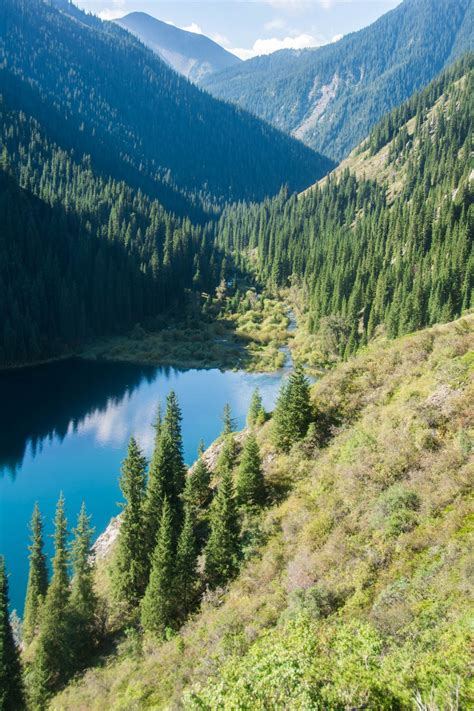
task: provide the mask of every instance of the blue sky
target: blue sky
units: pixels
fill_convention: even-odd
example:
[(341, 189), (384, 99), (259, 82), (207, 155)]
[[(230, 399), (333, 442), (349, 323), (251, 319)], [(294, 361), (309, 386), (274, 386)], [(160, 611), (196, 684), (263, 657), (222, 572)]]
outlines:
[(73, 0), (77, 5), (106, 19), (113, 19), (134, 11), (142, 11), (183, 28), (207, 35), (244, 59), (287, 47), (298, 48), (321, 45), (336, 40), (341, 36), (370, 24), (383, 14), (397, 6), (401, 0), (178, 0), (169, 1), (154, 0)]

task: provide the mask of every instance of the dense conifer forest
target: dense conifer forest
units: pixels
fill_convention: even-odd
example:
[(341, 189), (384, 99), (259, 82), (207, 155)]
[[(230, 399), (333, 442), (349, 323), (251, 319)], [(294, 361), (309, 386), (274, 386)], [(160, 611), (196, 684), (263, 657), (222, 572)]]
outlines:
[[(302, 64), (322, 56), (321, 72), (332, 72), (335, 62), (356, 76), (358, 52), (364, 51), (368, 77), (382, 76), (378, 90), (371, 81), (350, 99), (345, 95), (337, 110), (351, 115), (342, 129), (323, 128), (315, 141), (339, 158), (364, 132), (364, 140), (340, 167), (254, 116), (213, 98), (175, 73), (127, 32), (81, 11), (66, 0), (3, 0), (0, 6), (0, 369), (78, 353), (99, 338), (161, 331), (170, 317), (195, 319), (194, 328), (254, 309), (269, 330), (296, 337), (325, 335), (335, 349), (334, 366), (312, 384), (303, 357), (283, 379), (272, 414), (255, 388), (241, 433), (228, 404), (222, 414), (222, 433), (188, 468), (184, 458), (182, 411), (174, 391), (163, 408), (157, 402), (152, 443), (147, 457), (139, 435), (130, 437), (118, 477), (121, 510), (97, 544), (86, 502), (70, 513), (63, 493), (58, 492), (51, 557), (45, 544), (46, 522), (37, 503), (30, 514), (29, 572), (22, 620), (10, 612), (6, 560), (0, 555), (0, 711), (300, 709), (305, 711), (367, 709), (369, 711), (470, 709), (469, 605), (473, 603), (469, 541), (472, 534), (474, 264), (472, 159), (473, 33), (466, 30), (472, 2), (408, 0), (363, 35), (370, 43), (359, 46), (359, 34), (320, 53), (301, 53)], [(45, 402), (38, 373), (21, 368), (0, 381), (10, 421), (0, 433), (2, 455), (11, 471), (49, 437), (61, 439), (90, 411), (100, 413), (126, 394), (128, 398), (149, 373), (144, 365), (118, 381), (102, 361), (93, 372), (73, 366)], [(17, 376), (30, 383), (28, 403), (14, 403)], [(256, 61), (249, 66), (278, 68), (285, 55)], [(302, 93), (302, 74), (282, 98)], [(285, 363), (285, 352), (276, 341), (274, 363)], [(399, 103), (448, 64), (426, 88)], [(297, 308), (299, 321), (293, 334), (286, 331)], [(367, 136), (368, 125), (395, 104)], [(442, 27), (434, 48), (429, 27)], [(41, 422), (30, 420), (27, 410), (41, 410)]]
[(192, 285), (196, 274), (195, 286), (208, 290), (219, 282), (221, 261), (205, 229), (194, 227), (188, 219), (176, 218), (140, 191), (134, 191), (124, 183), (102, 178), (93, 171), (87, 156), (79, 161), (47, 139), (38, 123), (21, 112), (8, 111), (4, 101), (0, 106), (2, 122), (2, 152), (0, 209), (4, 230), (1, 244), (0, 279), (3, 297), (1, 306), (3, 335), (0, 348), (0, 360), (5, 365), (39, 360), (73, 350), (86, 339), (131, 328), (136, 323), (158, 315), (171, 305), (183, 300), (185, 288)]
[[(474, 272), (472, 183), (470, 161), (472, 127), (473, 59), (469, 54), (428, 88), (388, 116), (366, 140), (373, 153), (390, 144), (386, 162), (401, 181), (400, 193), (393, 199), (388, 198), (388, 187), (373, 180), (358, 179), (347, 170), (299, 197), (283, 191), (278, 197), (253, 206), (241, 205), (226, 208), (220, 220), (217, 243), (237, 259), (255, 263), (263, 282), (274, 288), (296, 284), (303, 290), (309, 313), (310, 331), (317, 332), (323, 325), (334, 332), (342, 356), (350, 354), (373, 337), (378, 327), (383, 324), (390, 336), (394, 337), (440, 321), (451, 320), (473, 305)], [(406, 123), (411, 119), (414, 123), (409, 133)]]
[(255, 58), (204, 78), (203, 85), (216, 96), (235, 103), (299, 138), (309, 145), (336, 160), (341, 160), (362, 140), (382, 117), (432, 80), (439, 72), (466, 52), (474, 49), (472, 30), (474, 19), (474, 6), (470, 0), (406, 0), (368, 27), (347, 35), (337, 42), (314, 49), (284, 50)]
[(220, 218), (205, 225), (172, 215), (144, 192), (95, 172), (90, 158), (62, 148), (49, 138), (40, 122), (2, 101), (2, 193), (0, 207), (5, 228), (0, 263), (0, 282), (3, 286), (1, 363), (5, 365), (30, 362), (73, 351), (92, 338), (123, 331), (144, 320), (152, 326), (154, 318), (173, 306), (184, 305), (187, 289), (210, 293), (233, 269), (257, 271), (260, 281), (272, 290), (297, 284), (304, 295), (312, 333), (326, 326), (335, 334), (340, 356), (348, 355), (371, 338), (382, 323), (392, 337), (436, 322), (454, 318), (472, 305), (473, 273), (472, 240), (472, 196), (468, 161), (472, 128), (472, 55), (468, 55), (423, 91), (384, 119), (365, 142), (373, 155), (388, 146), (387, 165), (392, 168), (402, 186), (395, 198), (388, 196), (387, 186), (354, 177), (350, 172), (335, 175), (300, 198), (285, 189), (276, 197), (257, 204), (239, 203), (224, 208)]
[(130, 34), (115, 24), (103, 22), (93, 15), (87, 15), (68, 3), (62, 3), (59, 11), (53, 4), (39, 0), (3, 0), (0, 9), (0, 91), (11, 107), (37, 119), (47, 130), (49, 138), (67, 150), (74, 149), (77, 156), (90, 155), (95, 169), (106, 175), (143, 189), (152, 197), (159, 198), (165, 208), (190, 215), (193, 206), (213, 203), (222, 199), (259, 199), (277, 192), (284, 182), (293, 190), (302, 189), (329, 170), (332, 163), (293, 139), (241, 110), (215, 100), (180, 76)]

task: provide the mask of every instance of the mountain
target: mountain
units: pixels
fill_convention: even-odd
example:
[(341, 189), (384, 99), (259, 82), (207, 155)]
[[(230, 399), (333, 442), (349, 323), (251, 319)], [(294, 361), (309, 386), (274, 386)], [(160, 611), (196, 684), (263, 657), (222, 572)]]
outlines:
[[(313, 425), (304, 440), (296, 442), (288, 456), (276, 451), (273, 434), (274, 417), (254, 428), (262, 456), (268, 499), (266, 507), (240, 512), (245, 544), (239, 575), (225, 587), (206, 594), (201, 604), (182, 628), (163, 639), (147, 636), (142, 647), (138, 630), (132, 641), (129, 627), (117, 649), (73, 681), (51, 701), (49, 709), (65, 711), (126, 708), (206, 710), (221, 709), (366, 709), (370, 711), (442, 709), (470, 707), (469, 679), (472, 595), (470, 564), (472, 545), (472, 420), (474, 319), (472, 314), (462, 320), (392, 341), (381, 338), (362, 353), (320, 378), (311, 391)], [(107, 573), (111, 565), (117, 533), (116, 520), (98, 547), (97, 591), (112, 602), (115, 626), (121, 623)], [(210, 447), (208, 459), (214, 470), (222, 442)], [(237, 462), (245, 433), (238, 435)], [(238, 467), (233, 460), (233, 475), (238, 477)]]
[(166, 208), (192, 216), (193, 207), (226, 199), (259, 199), (278, 191), (282, 184), (288, 184), (292, 190), (304, 188), (328, 170), (331, 162), (244, 111), (214, 99), (179, 75), (129, 33), (113, 23), (107, 23), (84, 13), (70, 3), (63, 3), (61, 9), (41, 0), (4, 0), (0, 7), (0, 91), (11, 109), (22, 111), (38, 120), (54, 142), (78, 155), (90, 155), (94, 168), (103, 174), (128, 183), (159, 199)]
[(218, 227), (217, 244), (242, 265), (247, 261), (271, 289), (295, 286), (304, 296), (304, 307), (309, 331), (313, 337), (308, 340), (306, 356), (315, 365), (327, 364), (332, 357), (347, 356), (382, 331), (397, 336), (437, 322), (452, 320), (474, 305), (474, 246), (472, 238), (473, 188), (470, 155), (473, 126), (472, 103), (474, 76), (474, 56), (472, 52), (447, 70), (424, 90), (384, 118), (357, 151), (321, 185), (299, 197), (283, 192), (273, 200), (249, 206), (229, 206), (223, 212)]
[(281, 51), (249, 60), (240, 65), (206, 77), (201, 84), (214, 95), (237, 104), (302, 140), (308, 145), (338, 161), (345, 157), (368, 133), (381, 117), (428, 83), (449, 63), (474, 46), (474, 13), (472, 0), (405, 0), (399, 6), (365, 29), (346, 36), (336, 43), (315, 49)]
[(119, 25), (136, 36), (148, 47), (155, 52), (176, 70), (194, 82), (198, 82), (209, 74), (240, 64), (241, 60), (204, 35), (198, 34), (181, 29), (152, 17), (144, 12), (134, 12), (114, 21)]
[(166, 212), (160, 204), (143, 193), (109, 177), (104, 178), (93, 170), (89, 156), (77, 156), (52, 142), (40, 123), (23, 112), (10, 109), (3, 100), (0, 104), (0, 143), (3, 147), (0, 163), (0, 222), (2, 226), (0, 245), (0, 367), (26, 364), (76, 352), (89, 340), (109, 334), (125, 332), (138, 323), (146, 323), (172, 307), (183, 304), (186, 287), (213, 289), (219, 282), (222, 258), (214, 252), (213, 243), (203, 230)]

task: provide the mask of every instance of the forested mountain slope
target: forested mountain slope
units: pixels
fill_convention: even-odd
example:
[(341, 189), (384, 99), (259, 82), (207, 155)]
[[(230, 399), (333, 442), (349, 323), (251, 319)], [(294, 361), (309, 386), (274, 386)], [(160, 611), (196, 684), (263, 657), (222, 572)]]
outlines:
[(214, 95), (236, 103), (299, 138), (312, 147), (337, 160), (344, 158), (366, 135), (382, 116), (431, 81), (444, 67), (465, 52), (474, 48), (474, 6), (471, 0), (404, 0), (401, 5), (385, 15), (369, 27), (345, 37), (337, 43), (315, 49), (299, 50), (284, 50), (247, 61), (240, 65), (209, 76), (201, 84)]
[[(355, 177), (347, 168), (299, 198), (283, 193), (275, 199), (251, 206), (234, 206), (226, 209), (219, 223), (218, 244), (238, 260), (250, 261), (267, 284), (274, 287), (298, 285), (306, 303), (309, 330), (316, 334), (331, 331), (336, 353), (347, 355), (369, 340), (382, 325), (392, 337), (433, 323), (450, 320), (472, 306), (474, 281), (472, 176), (470, 163), (472, 132), (473, 54), (467, 56), (425, 90), (384, 119), (361, 147), (362, 158)], [(366, 173), (375, 177), (371, 160), (375, 155), (380, 161), (375, 170), (387, 179), (386, 185), (363, 177)], [(312, 347), (310, 357), (316, 360), (321, 356), (317, 339)]]
[(215, 100), (180, 76), (135, 38), (113, 23), (105, 23), (65, 2), (63, 11), (42, 0), (3, 0), (0, 7), (0, 91), (12, 108), (23, 111), (41, 122), (49, 137), (64, 148), (90, 155), (95, 169), (158, 197), (166, 208), (184, 213), (191, 201), (247, 198), (258, 199), (277, 192), (283, 183), (300, 190), (325, 173), (332, 164), (306, 147), (239, 109)]
[(0, 365), (22, 364), (72, 352), (92, 338), (122, 331), (155, 316), (184, 298), (185, 289), (191, 287), (196, 273), (195, 288), (213, 288), (219, 279), (221, 261), (214, 249), (212, 239), (204, 228), (194, 228), (189, 220), (177, 218), (166, 212), (158, 202), (112, 178), (104, 179), (92, 169), (90, 158), (84, 155), (79, 161), (73, 151), (66, 151), (50, 140), (37, 120), (9, 108), (3, 100), (0, 104), (0, 142), (3, 146), (0, 170), (0, 220), (2, 227), (0, 246)]
[[(142, 635), (131, 625), (115, 653), (73, 683), (49, 703), (51, 711), (119, 709), (294, 709), (309, 710), (363, 708), (371, 710), (469, 708), (469, 614), (472, 609), (472, 478), (473, 316), (409, 336), (392, 342), (383, 338), (321, 379), (312, 389), (310, 423), (303, 439), (296, 437), (288, 454), (280, 451), (278, 435), (281, 410), (266, 424), (253, 425), (264, 469), (267, 505), (240, 509), (241, 542), (240, 575), (231, 583), (206, 594), (197, 612), (179, 629), (165, 636)], [(111, 594), (105, 569), (114, 562), (110, 555), (97, 566), (100, 594)], [(241, 474), (240, 443), (230, 468), (238, 487)], [(213, 486), (227, 476), (223, 457), (213, 471)], [(304, 397), (287, 408), (290, 419), (305, 402)], [(112, 603), (111, 616), (117, 622), (117, 602)], [(237, 442), (249, 439), (248, 430)]]
[(240, 59), (204, 35), (184, 30), (157, 19), (143, 12), (134, 12), (114, 21), (119, 25), (139, 38), (144, 44), (155, 52), (176, 70), (192, 81), (197, 82), (209, 74), (241, 63)]

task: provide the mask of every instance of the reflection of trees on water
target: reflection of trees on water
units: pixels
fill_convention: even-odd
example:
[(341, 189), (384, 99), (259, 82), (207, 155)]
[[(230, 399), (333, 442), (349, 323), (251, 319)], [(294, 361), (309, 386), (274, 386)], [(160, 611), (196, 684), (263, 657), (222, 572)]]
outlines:
[(7, 472), (14, 476), (22, 464), (26, 451), (30, 445), (33, 455), (40, 451), (44, 442), (56, 436), (62, 441), (69, 431), (75, 431), (87, 416), (95, 412), (104, 412), (110, 404), (118, 404), (137, 389), (142, 382), (152, 383), (159, 372), (167, 377), (176, 370), (169, 367), (160, 368), (130, 364), (91, 362), (76, 359), (72, 359), (25, 369), (0, 373), (0, 390), (2, 405), (0, 412), (0, 474)]

